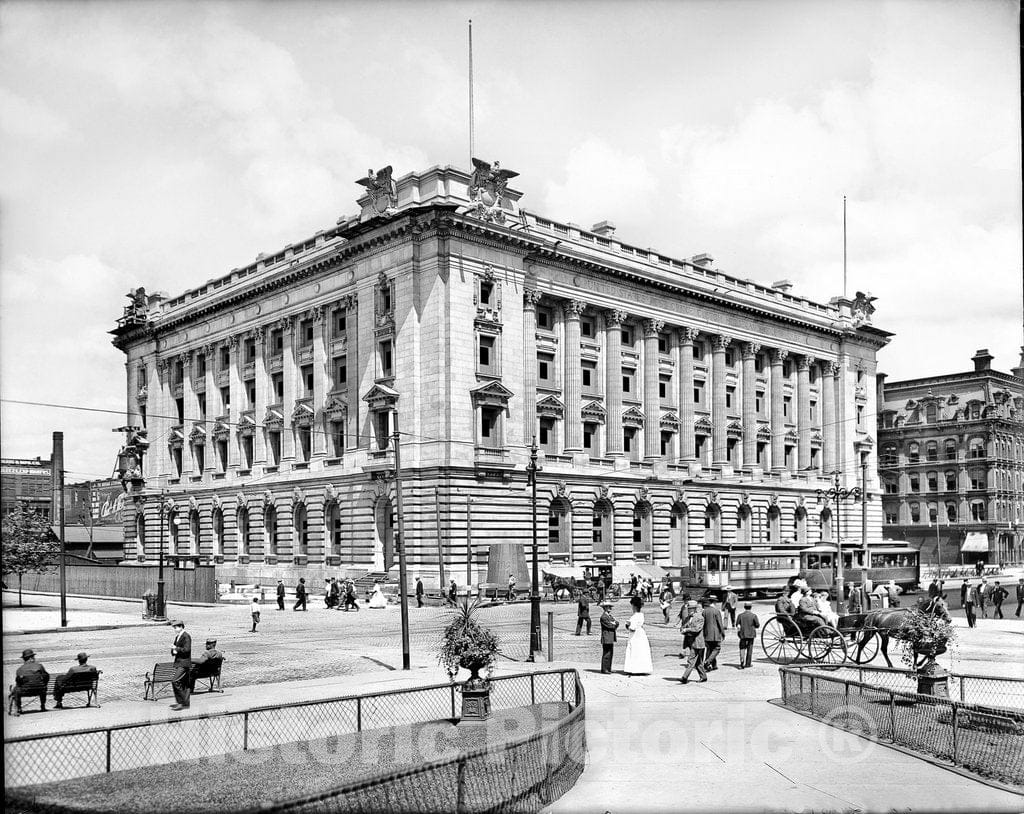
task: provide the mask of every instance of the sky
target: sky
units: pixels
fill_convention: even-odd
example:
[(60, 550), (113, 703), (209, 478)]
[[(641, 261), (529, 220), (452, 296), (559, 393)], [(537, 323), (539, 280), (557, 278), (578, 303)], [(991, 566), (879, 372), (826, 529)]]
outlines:
[(392, 164), (397, 176), (437, 164), (469, 167), (467, 20), (473, 20), (476, 155), (517, 171), (522, 207), (583, 226), (610, 219), (624, 241), (682, 258), (706, 252), (725, 273), (766, 283), (788, 278), (798, 293), (820, 302), (843, 293), (843, 195), (847, 197), (848, 290), (876, 295), (874, 325), (896, 333), (878, 361), (891, 380), (971, 369), (974, 351), (988, 347), (1001, 371), (1018, 365), (1022, 336), (1021, 130), (1018, 5), (1011, 1), (763, 0), (704, 2), (253, 2), (3, 2), (0, 6), (0, 390), (3, 457), (49, 457), (53, 430), (63, 431), (69, 481), (110, 475), (124, 414), (13, 404), (15, 400), (117, 411), (125, 405), (124, 357), (108, 336), (133, 286), (179, 293), (354, 214), (366, 168)]

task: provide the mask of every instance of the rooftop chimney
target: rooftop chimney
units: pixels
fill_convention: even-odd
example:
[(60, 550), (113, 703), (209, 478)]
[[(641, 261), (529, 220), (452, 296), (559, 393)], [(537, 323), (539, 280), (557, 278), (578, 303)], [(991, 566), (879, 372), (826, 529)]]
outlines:
[(616, 227), (613, 222), (605, 220), (594, 224), (591, 229), (592, 232), (603, 237), (609, 237), (614, 235)]
[(774, 289), (787, 294), (793, 287), (791, 280), (784, 279), (773, 282), (771, 286)]
[(704, 253), (693, 256), (689, 261), (694, 265), (703, 268), (710, 268), (714, 262), (713, 256), (705, 253)]
[(976, 372), (981, 371), (990, 370), (993, 357), (988, 351), (988, 349), (979, 349), (972, 358), (974, 363)]

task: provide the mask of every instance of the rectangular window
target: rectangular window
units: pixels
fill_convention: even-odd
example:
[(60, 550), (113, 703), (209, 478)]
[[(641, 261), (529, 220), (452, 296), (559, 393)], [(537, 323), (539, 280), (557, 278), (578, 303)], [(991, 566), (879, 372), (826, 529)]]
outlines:
[(228, 441), (225, 439), (215, 441), (215, 446), (218, 468), (219, 471), (223, 473), (227, 471), (228, 467)]
[(658, 336), (658, 349), (659, 353), (666, 354), (669, 352), (669, 339), (668, 335), (664, 333), (660, 333)]
[(478, 372), (492, 374), (496, 374), (499, 372), (497, 352), (498, 348), (498, 341), (497, 337), (489, 335), (482, 335), (478, 337)]
[(592, 457), (596, 457), (599, 452), (596, 445), (597, 433), (597, 424), (591, 423), (583, 423), (583, 445), (586, 452)]
[(279, 465), (281, 456), (281, 433), (278, 431), (272, 431), (268, 433), (268, 453), (270, 465), (275, 466)]
[(705, 457), (707, 436), (701, 435), (695, 435), (695, 456), (698, 462), (702, 463), (706, 463)]
[(705, 352), (704, 343), (700, 341), (695, 341), (693, 345), (693, 357), (695, 361), (702, 362), (705, 356)]
[(222, 404), (224, 413), (227, 413), (230, 408), (230, 387), (227, 386), (220, 388), (221, 404)]
[(553, 322), (553, 318), (550, 310), (543, 308), (536, 308), (536, 324), (537, 328), (545, 330), (551, 330)]
[(314, 397), (314, 380), (313, 365), (308, 365), (301, 368), (301, 376), (304, 388), (304, 397)]
[(887, 511), (885, 513), (885, 524), (890, 525), (895, 525), (898, 523), (897, 512)]
[(271, 332), (269, 346), (270, 355), (275, 356), (283, 354), (283, 338), (284, 334), (283, 329), (276, 329)]
[(632, 349), (633, 345), (633, 336), (632, 329), (627, 327), (622, 327), (620, 333), (622, 346)]
[(392, 344), (391, 340), (384, 340), (379, 343), (379, 352), (378, 356), (380, 373), (380, 378), (393, 378), (394, 373), (393, 369), (392, 348)]
[(341, 390), (347, 386), (347, 356), (334, 357), (333, 363), (334, 377), (334, 387)]
[(705, 386), (705, 382), (701, 381), (694, 381), (693, 398), (695, 406), (703, 405), (705, 401), (704, 396)]
[(225, 345), (220, 348), (220, 371), (226, 371), (230, 369), (230, 347)]
[(557, 453), (557, 447), (555, 435), (555, 419), (548, 417), (544, 417), (539, 420), (539, 437), (538, 441), (539, 445), (545, 452), (553, 454)]
[(581, 336), (587, 338), (593, 338), (595, 335), (595, 323), (592, 317), (583, 317), (581, 320)]
[(300, 327), (300, 339), (302, 347), (307, 347), (313, 345), (314, 331), (314, 323), (312, 319), (301, 320)]
[(175, 399), (177, 419), (177, 424), (184, 424), (184, 399), (182, 398)]
[(660, 453), (662, 457), (667, 456), (671, 453), (673, 440), (673, 433), (664, 431), (661, 432), (660, 445)]
[(347, 328), (347, 313), (345, 309), (338, 308), (333, 311), (332, 324), (332, 333), (334, 338), (340, 338), (346, 334)]
[(283, 373), (277, 373), (271, 375), (271, 388), (275, 403), (283, 403)]
[(633, 380), (635, 375), (635, 371), (628, 369), (623, 369), (622, 374), (622, 390), (623, 394), (631, 394), (633, 391)]
[(207, 405), (205, 393), (198, 393), (197, 398), (198, 416), (199, 420), (206, 420), (206, 405)]
[(253, 461), (254, 449), (254, 439), (252, 435), (245, 436), (241, 440), (242, 464), (242, 469), (246, 471), (251, 471)]
[(592, 361), (584, 361), (582, 364), (582, 387), (586, 390), (591, 391), (597, 388), (597, 378), (596, 363)]
[(178, 446), (172, 448), (172, 461), (177, 478), (181, 476), (183, 466), (182, 461), (182, 447)]
[(756, 465), (762, 467), (766, 464), (767, 446), (766, 442), (757, 442), (756, 447)]
[(481, 279), (479, 283), (479, 307), (484, 308), (494, 308), (495, 304), (495, 286), (492, 281)]
[(735, 396), (736, 388), (733, 386), (727, 386), (725, 394), (726, 400), (726, 409), (733, 409), (734, 404), (735, 400)]
[(204, 471), (205, 465), (205, 446), (201, 444), (198, 444), (193, 446), (193, 456), (195, 467), (196, 474), (200, 474)]
[(816, 424), (818, 419), (817, 418), (817, 402), (811, 399), (809, 407), (810, 420), (812, 424)]
[(205, 377), (207, 370), (207, 362), (205, 354), (199, 354), (196, 358), (196, 377), (199, 378)]
[(928, 486), (928, 490), (933, 492), (938, 490), (938, 478), (937, 473), (929, 473), (927, 477)]
[(245, 363), (251, 363), (255, 361), (256, 355), (256, 342), (254, 338), (245, 339), (244, 350), (244, 355)]
[(659, 399), (664, 402), (670, 400), (669, 396), (671, 385), (671, 377), (667, 375), (661, 375), (659, 378)]
[(481, 445), (487, 447), (496, 448), (501, 446), (499, 422), (501, 414), (500, 409), (496, 407), (480, 407), (480, 431)]
[(249, 409), (255, 408), (256, 402), (256, 383), (254, 379), (250, 379), (245, 382), (247, 405)]
[(859, 429), (863, 428), (864, 405), (857, 405), (856, 410), (856, 427)]
[(637, 432), (636, 428), (626, 426), (623, 430), (623, 440), (624, 452), (629, 460), (639, 460), (639, 445), (637, 441)]
[(311, 449), (312, 431), (310, 427), (299, 427), (298, 432), (299, 448), (300, 460), (303, 462), (309, 462), (311, 455)]
[(755, 411), (757, 415), (764, 415), (765, 397), (764, 391), (757, 391), (755, 394)]
[(329, 440), (333, 457), (338, 458), (342, 457), (344, 453), (344, 423), (340, 421), (331, 421), (329, 424)]
[(783, 418), (787, 419), (791, 417), (791, 410), (792, 396), (783, 396)]
[(726, 349), (725, 354), (725, 362), (726, 366), (730, 368), (735, 367), (736, 363), (736, 358), (734, 350), (731, 347)]

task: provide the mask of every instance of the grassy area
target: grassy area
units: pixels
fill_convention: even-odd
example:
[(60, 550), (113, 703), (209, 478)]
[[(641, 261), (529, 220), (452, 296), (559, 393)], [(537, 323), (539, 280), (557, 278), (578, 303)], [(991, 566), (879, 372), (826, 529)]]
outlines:
[[(5, 810), (11, 812), (46, 810), (122, 812), (218, 812), (251, 811), (272, 802), (312, 795), (372, 775), (417, 765), (533, 733), (568, 713), (568, 704), (560, 702), (496, 711), (486, 723), (456, 725), (447, 720), (384, 728), (224, 755), (5, 790)], [(423, 796), (438, 792), (436, 778), (420, 778)]]

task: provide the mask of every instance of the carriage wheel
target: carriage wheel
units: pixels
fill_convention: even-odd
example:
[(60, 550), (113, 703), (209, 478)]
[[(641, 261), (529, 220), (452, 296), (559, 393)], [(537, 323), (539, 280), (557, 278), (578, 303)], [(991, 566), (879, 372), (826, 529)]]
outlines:
[(836, 668), (842, 665), (847, 659), (847, 648), (845, 639), (839, 631), (830, 625), (821, 625), (814, 629), (806, 641), (806, 652), (809, 658), (816, 664), (826, 667)]
[(877, 633), (872, 631), (859, 633), (861, 640), (855, 639), (852, 648), (852, 655), (853, 659), (856, 663), (861, 665), (870, 663), (877, 655), (880, 648), (879, 637)]
[(796, 624), (791, 618), (784, 616), (774, 616), (766, 622), (762, 629), (761, 638), (762, 648), (767, 658), (776, 664), (790, 664), (800, 656), (803, 644), (802, 636)]

